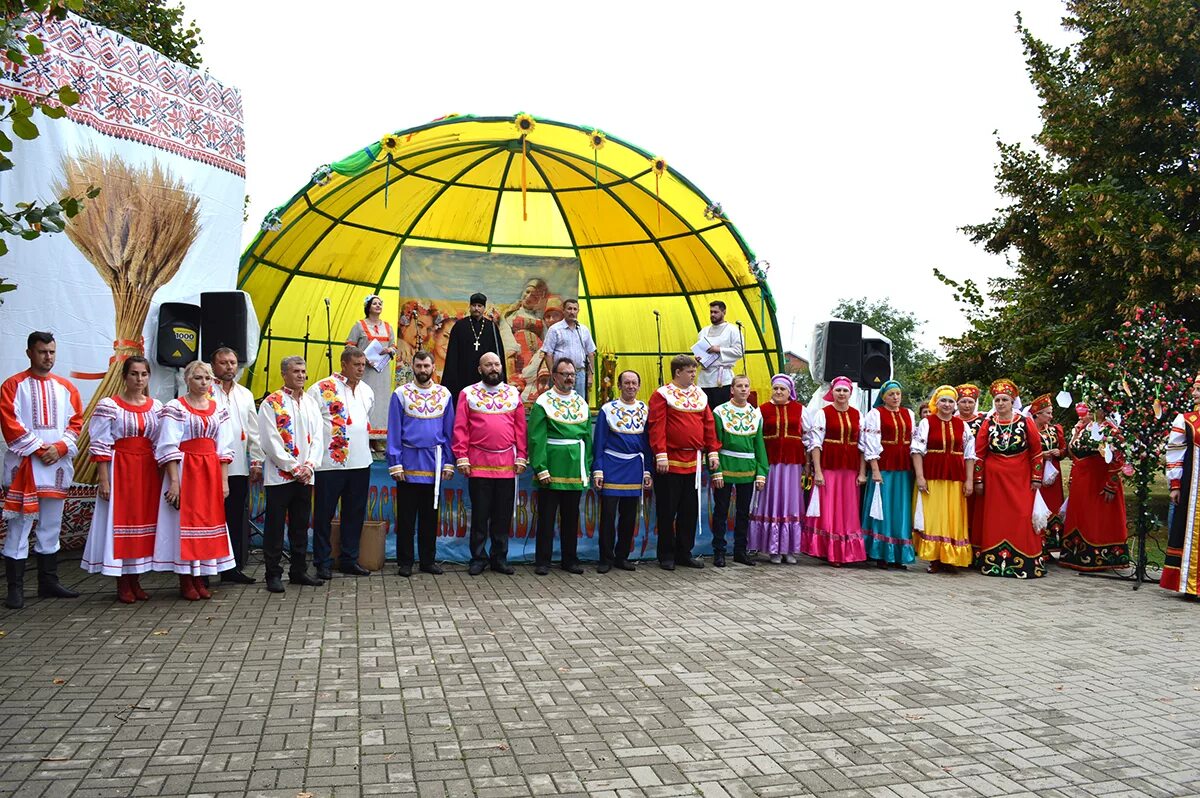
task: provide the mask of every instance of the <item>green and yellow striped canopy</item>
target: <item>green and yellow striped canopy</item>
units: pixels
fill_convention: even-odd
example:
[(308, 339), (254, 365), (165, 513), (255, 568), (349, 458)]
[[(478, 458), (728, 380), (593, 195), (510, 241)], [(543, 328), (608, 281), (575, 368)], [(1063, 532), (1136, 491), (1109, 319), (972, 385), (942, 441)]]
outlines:
[[(487, 252), (577, 257), (581, 265), (578, 290), (581, 321), (590, 328), (601, 353), (616, 354), (618, 369), (633, 368), (641, 372), (645, 399), (657, 384), (655, 310), (660, 311), (662, 344), (666, 357), (691, 349), (698, 329), (708, 323), (708, 302), (720, 299), (728, 305), (728, 321), (743, 324), (746, 354), (743, 366), (760, 394), (769, 390), (769, 378), (782, 360), (773, 299), (749, 246), (717, 206), (663, 158), (594, 129), (519, 114), (507, 117), (453, 116), (392, 134), (318, 171), (290, 201), (270, 213), (240, 262), (238, 286), (251, 295), (263, 330), (259, 364), (249, 372), (249, 383), (256, 396), (276, 386), (279, 358), (303, 352), (306, 316), (311, 316), (310, 370), (327, 345), (324, 298), (331, 299), (334, 358), (348, 328), (363, 315), (363, 297), (376, 292), (385, 302), (384, 318), (396, 326), (403, 246), (440, 247)], [(264, 363), (269, 339), (272, 365)]]

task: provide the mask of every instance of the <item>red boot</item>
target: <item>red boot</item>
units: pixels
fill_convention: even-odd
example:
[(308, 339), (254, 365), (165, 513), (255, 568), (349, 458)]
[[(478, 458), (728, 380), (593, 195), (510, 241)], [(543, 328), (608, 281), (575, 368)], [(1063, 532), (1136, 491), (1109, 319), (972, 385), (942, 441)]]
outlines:
[(126, 575), (121, 575), (116, 577), (117, 591), (117, 597), (120, 602), (126, 604), (132, 604), (136, 602), (136, 598), (132, 590), (130, 583), (130, 577)]
[(191, 601), (195, 601), (200, 600), (200, 595), (196, 590), (194, 584), (194, 578), (190, 575), (184, 575), (179, 575), (180, 589), (180, 596), (186, 600)]
[(142, 601), (148, 600), (150, 596), (144, 590), (141, 586), (138, 574), (132, 574), (127, 576), (128, 583), (132, 590), (133, 594), (137, 600)]
[(206, 577), (193, 577), (193, 587), (201, 599), (211, 599), (211, 593), (208, 588)]

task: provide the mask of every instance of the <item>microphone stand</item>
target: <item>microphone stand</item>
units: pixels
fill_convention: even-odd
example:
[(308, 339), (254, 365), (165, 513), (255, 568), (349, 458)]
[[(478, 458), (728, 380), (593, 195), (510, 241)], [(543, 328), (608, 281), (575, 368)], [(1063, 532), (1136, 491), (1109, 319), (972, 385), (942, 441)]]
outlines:
[(738, 327), (741, 345), (741, 364), (742, 368), (741, 373), (742, 377), (746, 375), (746, 365), (745, 342), (744, 330), (742, 324), (739, 320), (735, 325)]
[[(264, 371), (264, 376), (269, 380), (271, 364), (272, 329), (269, 325), (267, 332), (267, 346), (266, 355), (267, 365)], [(259, 398), (260, 403), (270, 392), (269, 384), (265, 381), (264, 386), (264, 394)]]
[(303, 356), (306, 363), (307, 363), (309, 351), (310, 329), (310, 322), (311, 316), (306, 314), (306, 328), (304, 338)]
[(658, 372), (658, 382), (660, 388), (664, 384), (663, 365), (663, 356), (661, 340), (661, 320), (659, 311), (653, 311), (655, 317), (656, 325), (657, 354)]
[(327, 360), (330, 374), (334, 374), (332, 356), (332, 340), (330, 303), (327, 298), (325, 302), (327, 321)]

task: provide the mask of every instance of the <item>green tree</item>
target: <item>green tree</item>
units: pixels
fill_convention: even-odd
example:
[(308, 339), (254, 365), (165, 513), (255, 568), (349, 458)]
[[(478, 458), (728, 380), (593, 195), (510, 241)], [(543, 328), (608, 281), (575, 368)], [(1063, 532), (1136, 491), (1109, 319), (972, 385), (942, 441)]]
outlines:
[(969, 280), (957, 281), (935, 271), (966, 307), (970, 328), (961, 336), (942, 340), (949, 356), (935, 373), (949, 382), (1008, 374), (1031, 390), (1051, 390), (1080, 364), (1093, 367), (1102, 359), (1107, 330), (1115, 329), (1136, 308), (1159, 302), (1168, 316), (1195, 318), (1200, 311), (1200, 82), (1200, 6), (1193, 0), (1134, 2), (1127, 0), (1068, 0), (1064, 27), (1078, 36), (1078, 42), (1059, 49), (1044, 43), (1017, 21), (1030, 78), (1040, 98), (1042, 128), (1030, 146), (998, 141), (997, 191), (1011, 200), (992, 220), (964, 228), (976, 243), (1007, 259), (1012, 275), (990, 281), (985, 292)]
[(203, 43), (200, 29), (194, 21), (184, 23), (185, 10), (182, 5), (168, 4), (167, 0), (83, 0), (81, 16), (126, 35), (136, 41), (148, 45), (169, 58), (194, 68), (200, 67), (203, 61), (198, 49)]
[(887, 300), (870, 301), (863, 299), (840, 299), (830, 315), (834, 318), (865, 324), (891, 339), (893, 367), (893, 377), (904, 386), (906, 403), (911, 404), (927, 398), (934, 386), (926, 375), (937, 361), (936, 355), (918, 343), (917, 337), (924, 322), (913, 313), (896, 308)]
[[(65, 85), (48, 94), (29, 96), (15, 94), (9, 99), (0, 101), (0, 172), (11, 170), (15, 165), (10, 155), (14, 148), (13, 137), (24, 140), (34, 140), (41, 134), (33, 117), (39, 112), (48, 119), (59, 119), (66, 115), (66, 108), (78, 102), (79, 96), (70, 86)], [(8, 60), (18, 68), (26, 66), (29, 58), (44, 53), (44, 44), (39, 37), (27, 30), (38, 15), (61, 21), (70, 10), (80, 10), (83, 0), (6, 0), (0, 24), (0, 49)], [(62, 232), (67, 220), (80, 211), (85, 197), (64, 196), (44, 205), (36, 201), (19, 202), (9, 210), (0, 203), (0, 233), (27, 240), (35, 239), (44, 234)], [(0, 294), (14, 290), (16, 286), (0, 278)], [(4, 237), (0, 235), (0, 257), (8, 252), (8, 244)], [(87, 198), (95, 197), (99, 190), (92, 187), (87, 192)]]

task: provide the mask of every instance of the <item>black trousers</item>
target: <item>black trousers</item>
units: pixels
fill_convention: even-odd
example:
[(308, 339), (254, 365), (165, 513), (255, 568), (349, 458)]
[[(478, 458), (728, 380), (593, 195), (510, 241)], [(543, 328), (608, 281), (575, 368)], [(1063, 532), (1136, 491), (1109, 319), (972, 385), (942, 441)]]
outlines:
[(655, 487), (658, 533), (657, 555), (660, 562), (674, 562), (689, 559), (694, 542), (699, 513), (698, 504), (698, 492), (695, 487), (695, 476), (691, 474), (668, 474), (655, 474)]
[(315, 475), (315, 505), (313, 521), (313, 560), (316, 567), (332, 568), (331, 523), (340, 500), (340, 544), (339, 565), (348, 565), (357, 562), (362, 528), (365, 520), (370, 480), (370, 467), (356, 469), (317, 471)]
[(736, 500), (733, 549), (734, 554), (745, 554), (747, 550), (750, 509), (755, 487), (752, 482), (733, 485), (726, 482), (723, 487), (714, 489), (713, 515), (711, 528), (714, 553), (726, 553), (725, 541), (731, 495), (736, 492)]
[(489, 560), (487, 545), (490, 539), (490, 562), (494, 565), (506, 564), (512, 520), (515, 485), (514, 480), (509, 478), (494, 478), (470, 477), (467, 485), (471, 502), (471, 519), (470, 536), (471, 564), (486, 564)]
[(709, 407), (714, 409), (720, 405), (730, 401), (731, 397), (731, 385), (709, 388), (701, 388), (707, 397)]
[(414, 560), (414, 532), (416, 536), (420, 567), (424, 568), (434, 565), (438, 530), (438, 513), (433, 506), (434, 496), (434, 483), (415, 483), (407, 481), (397, 482), (398, 496), (397, 539), (397, 561), (399, 565), (412, 567)]
[(267, 578), (282, 576), (281, 558), (285, 523), (287, 528), (290, 554), (290, 575), (294, 576), (305, 573), (308, 542), (308, 529), (311, 512), (312, 487), (295, 481), (284, 484), (265, 487), (266, 515), (263, 538), (263, 553)]
[(247, 519), (247, 503), (249, 483), (249, 476), (228, 476), (229, 493), (224, 502), (224, 510), (233, 553), (237, 570), (242, 570), (246, 564), (249, 547), (249, 537)]
[(602, 496), (599, 536), (599, 562), (609, 564), (628, 559), (631, 553), (639, 510), (639, 497), (613, 496)]
[(535, 565), (549, 566), (551, 562), (554, 536), (555, 520), (558, 516), (560, 532), (561, 562), (564, 567), (577, 562), (577, 545), (579, 529), (579, 509), (583, 491), (575, 490), (556, 490), (539, 487), (538, 492), (535, 561)]

